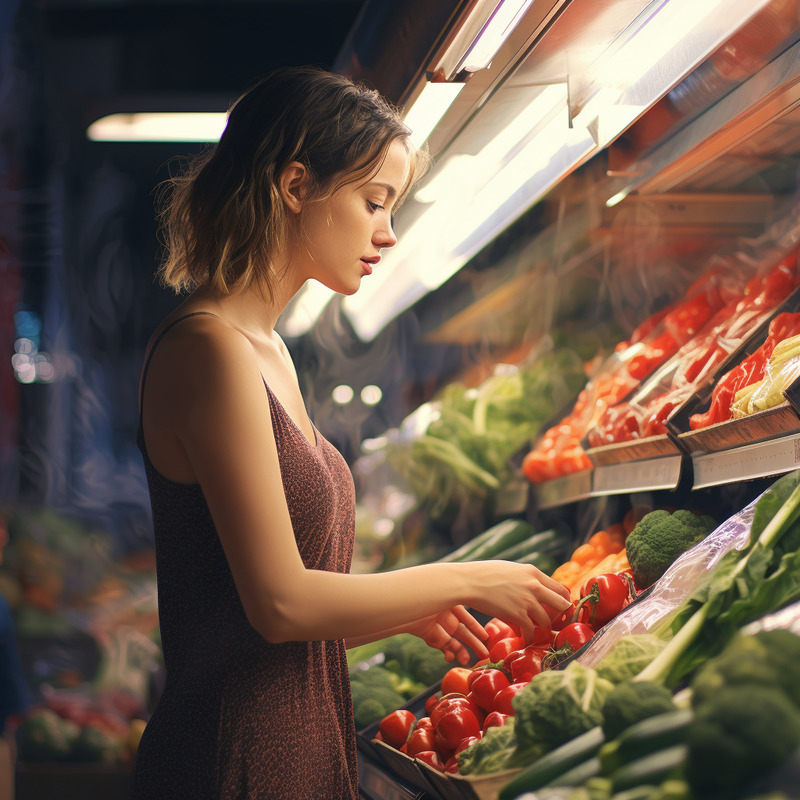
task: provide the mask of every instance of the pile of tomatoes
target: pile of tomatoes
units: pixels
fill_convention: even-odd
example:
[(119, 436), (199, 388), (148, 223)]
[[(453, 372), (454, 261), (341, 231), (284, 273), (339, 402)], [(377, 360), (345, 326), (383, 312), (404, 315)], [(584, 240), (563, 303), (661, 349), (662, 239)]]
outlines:
[(417, 720), (413, 712), (402, 709), (392, 712), (381, 720), (376, 738), (442, 772), (458, 773), (457, 755), (494, 726), (502, 726), (514, 713), (512, 698), (529, 684), (532, 678), (543, 670), (554, 667), (579, 650), (591, 640), (597, 630), (613, 618), (634, 599), (638, 591), (628, 571), (621, 573), (610, 573), (591, 578), (582, 587), (579, 599), (568, 609), (553, 619), (551, 628), (535, 627), (533, 640), (527, 644), (516, 626), (493, 617), (484, 627), (489, 635), (486, 645), (490, 656), (472, 667), (453, 667), (444, 675), (439, 692), (430, 696), (425, 704), (425, 715)]

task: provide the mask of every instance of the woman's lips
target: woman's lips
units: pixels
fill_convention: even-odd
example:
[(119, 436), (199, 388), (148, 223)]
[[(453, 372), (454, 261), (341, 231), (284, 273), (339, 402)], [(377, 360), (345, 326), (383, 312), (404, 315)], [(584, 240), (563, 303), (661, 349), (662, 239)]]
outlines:
[(372, 274), (374, 265), (378, 263), (380, 259), (380, 256), (368, 258), (360, 258), (365, 274), (368, 275)]

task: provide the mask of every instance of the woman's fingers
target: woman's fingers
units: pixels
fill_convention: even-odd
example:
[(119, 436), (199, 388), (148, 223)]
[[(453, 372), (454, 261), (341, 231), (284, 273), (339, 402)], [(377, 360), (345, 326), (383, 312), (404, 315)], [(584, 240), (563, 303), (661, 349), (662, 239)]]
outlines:
[(463, 605), (453, 607), (452, 612), (456, 617), (474, 636), (483, 641), (488, 639), (489, 635), (481, 624)]
[[(551, 628), (551, 619), (543, 607), (539, 604), (535, 604), (529, 608), (528, 613), (529, 619), (531, 619), (542, 628)], [(531, 639), (533, 636), (533, 625), (531, 625)]]
[(569, 601), (570, 597), (570, 590), (562, 584), (543, 573), (539, 579), (541, 584), (546, 588), (554, 592)]
[(488, 656), (488, 651), (483, 640), (478, 638), (467, 625), (461, 623), (453, 635), (461, 644), (465, 645), (475, 652), (481, 658)]

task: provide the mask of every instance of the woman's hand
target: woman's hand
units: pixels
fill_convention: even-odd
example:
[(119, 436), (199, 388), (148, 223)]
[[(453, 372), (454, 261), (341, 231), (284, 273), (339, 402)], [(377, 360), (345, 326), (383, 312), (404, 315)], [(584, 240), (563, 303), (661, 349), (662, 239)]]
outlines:
[(462, 664), (466, 664), (472, 659), (468, 647), (480, 658), (488, 657), (488, 651), (484, 643), (488, 636), (482, 625), (460, 604), (439, 613), (416, 621), (407, 627), (407, 631), (419, 637), (431, 647), (442, 651), (447, 662), (456, 661)]
[(535, 624), (549, 629), (551, 622), (551, 615), (555, 616), (568, 608), (571, 603), (569, 590), (534, 566), (505, 561), (491, 560), (470, 563), (466, 565), (476, 570), (472, 582), (477, 594), (469, 601), (473, 607), (491, 616), (497, 617), (509, 623), (516, 623), (520, 628), (525, 641), (530, 642), (533, 638)]

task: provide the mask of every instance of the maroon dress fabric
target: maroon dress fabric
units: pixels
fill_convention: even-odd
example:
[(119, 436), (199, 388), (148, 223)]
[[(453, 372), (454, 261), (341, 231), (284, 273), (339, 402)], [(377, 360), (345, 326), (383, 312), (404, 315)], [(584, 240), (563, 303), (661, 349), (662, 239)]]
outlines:
[[(151, 499), (155, 537), (160, 627), (166, 671), (165, 689), (142, 737), (133, 772), (131, 797), (137, 800), (334, 800), (358, 797), (355, 733), (344, 641), (268, 643), (249, 625), (200, 485), (174, 483), (159, 473), (148, 459), (140, 417), (137, 439), (144, 461)], [(315, 430), (316, 442), (310, 443), (265, 384), (265, 403), (269, 402), (285, 493), (299, 551), (306, 568), (348, 573), (353, 552), (355, 501), (352, 477), (343, 457)]]

